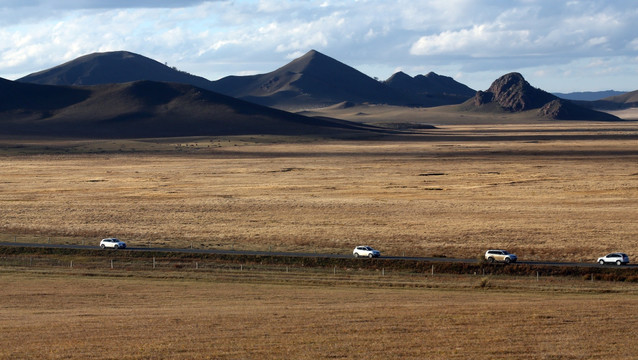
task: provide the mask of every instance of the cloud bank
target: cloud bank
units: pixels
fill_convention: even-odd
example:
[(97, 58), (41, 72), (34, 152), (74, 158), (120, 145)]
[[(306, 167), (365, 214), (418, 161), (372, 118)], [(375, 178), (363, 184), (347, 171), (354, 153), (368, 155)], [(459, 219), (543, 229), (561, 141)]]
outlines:
[(532, 84), (553, 91), (604, 90), (635, 90), (638, 77), (638, 34), (634, 29), (638, 19), (638, 10), (634, 1), (624, 0), (611, 2), (599, 0), (562, 2), (525, 0), (498, 2), (484, 0), (404, 1), (359, 0), (350, 2), (273, 0), (245, 1), (89, 0), (0, 0), (0, 77), (14, 78), (47, 68), (89, 53), (100, 51), (125, 50), (135, 52), (212, 80), (231, 74), (247, 74), (271, 71), (311, 49), (316, 49), (372, 76), (384, 79), (399, 69), (413, 75), (431, 71), (450, 76), (477, 89), (485, 89), (496, 77), (511, 71), (521, 71)]

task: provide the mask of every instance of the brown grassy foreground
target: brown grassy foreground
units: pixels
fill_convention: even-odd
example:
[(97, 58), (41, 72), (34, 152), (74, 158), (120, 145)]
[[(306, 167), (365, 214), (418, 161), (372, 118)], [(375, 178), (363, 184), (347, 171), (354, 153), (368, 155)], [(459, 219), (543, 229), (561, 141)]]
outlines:
[(487, 248), (507, 248), (517, 253), (522, 260), (543, 259), (590, 261), (610, 251), (625, 251), (633, 258), (637, 257), (638, 211), (638, 127), (634, 124), (544, 124), (522, 126), (450, 126), (391, 141), (317, 141), (277, 144), (277, 139), (245, 138), (170, 139), (161, 141), (25, 142), (3, 141), (0, 153), (0, 238), (5, 240), (36, 241), (62, 241), (96, 243), (105, 236), (118, 236), (133, 246), (209, 247), (341, 252), (349, 253), (354, 245), (364, 243), (379, 248), (385, 255), (476, 257)]
[(288, 284), (276, 284), (283, 275), (267, 274), (247, 281), (241, 272), (215, 272), (202, 274), (193, 272), (138, 272), (131, 274), (124, 271), (85, 272), (74, 270), (38, 270), (1, 268), (0, 273), (0, 358), (5, 359), (316, 359), (461, 359), (516, 358), (541, 359), (587, 359), (606, 358), (613, 352), (615, 358), (635, 358), (638, 352), (637, 285), (558, 279), (487, 278), (446, 276), (425, 277), (415, 281), (422, 287), (402, 287), (403, 278), (368, 275), (355, 285), (347, 277), (330, 285), (306, 284), (304, 275)]

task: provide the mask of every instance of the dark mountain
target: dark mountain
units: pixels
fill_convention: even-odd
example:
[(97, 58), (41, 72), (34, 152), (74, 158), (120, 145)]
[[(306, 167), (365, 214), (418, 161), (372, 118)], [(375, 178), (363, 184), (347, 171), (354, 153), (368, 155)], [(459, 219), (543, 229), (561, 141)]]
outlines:
[(31, 74), (17, 80), (21, 82), (52, 85), (92, 85), (122, 83), (144, 80), (163, 82), (173, 82), (193, 85), (205, 89), (212, 89), (212, 82), (204, 78), (192, 75), (167, 66), (149, 58), (125, 51), (110, 52), (89, 54), (50, 69)]
[(412, 77), (402, 72), (397, 72), (387, 79), (384, 83), (393, 89), (403, 94), (407, 99), (411, 99), (415, 105), (424, 106), (434, 106), (454, 104), (459, 104), (474, 96), (476, 91), (456, 81), (452, 77), (442, 76), (431, 72), (426, 75), (419, 75)]
[(270, 73), (250, 76), (229, 76), (216, 81), (213, 90), (238, 98), (265, 105), (280, 108), (293, 109), (330, 106), (344, 101), (351, 101), (357, 103), (378, 103), (400, 105), (405, 105), (407, 102), (402, 95), (384, 84), (371, 78), (355, 69), (312, 49), (303, 56)]
[(569, 101), (560, 99), (554, 95), (537, 88), (532, 87), (519, 73), (509, 73), (494, 81), (487, 91), (478, 91), (474, 97), (463, 104), (463, 108), (467, 110), (474, 110), (497, 111), (519, 112), (531, 110), (537, 110), (540, 117), (559, 120), (588, 120), (611, 121), (620, 119), (612, 115), (585, 108)]
[(104, 138), (156, 137), (202, 135), (270, 134), (293, 135), (320, 135), (329, 136), (374, 131), (378, 129), (340, 120), (310, 118), (254, 104), (185, 84), (144, 81), (127, 83), (77, 87), (28, 84), (0, 79), (0, 135), (31, 135)]
[(610, 90), (605, 91), (583, 92), (559, 93), (552, 93), (557, 97), (568, 100), (585, 101), (594, 101), (613, 96), (624, 94), (625, 92)]

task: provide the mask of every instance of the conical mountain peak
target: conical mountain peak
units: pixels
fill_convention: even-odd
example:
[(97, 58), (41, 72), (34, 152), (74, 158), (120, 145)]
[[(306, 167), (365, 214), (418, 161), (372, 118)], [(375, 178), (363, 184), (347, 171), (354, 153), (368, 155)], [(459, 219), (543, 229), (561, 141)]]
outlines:
[(201, 77), (196, 76), (177, 70), (150, 58), (127, 51), (114, 51), (92, 53), (43, 71), (28, 75), (17, 81), (22, 82), (52, 85), (92, 85), (121, 83), (145, 80), (182, 83), (196, 86), (206, 89), (212, 89), (211, 82)]

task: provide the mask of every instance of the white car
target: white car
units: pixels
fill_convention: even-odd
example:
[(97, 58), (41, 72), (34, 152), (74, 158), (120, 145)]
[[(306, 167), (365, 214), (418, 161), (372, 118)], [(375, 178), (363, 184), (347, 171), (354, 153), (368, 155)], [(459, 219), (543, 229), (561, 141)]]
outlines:
[(485, 258), (488, 262), (493, 263), (496, 261), (501, 262), (508, 263), (506, 264), (517, 262), (517, 255), (511, 254), (505, 250), (488, 250), (485, 254)]
[(122, 249), (126, 248), (126, 243), (121, 241), (116, 238), (104, 238), (106, 239), (102, 239), (100, 243), (100, 247), (103, 249), (108, 248), (118, 249)]
[(358, 258), (359, 257), (367, 257), (371, 258), (376, 257), (380, 257), (380, 251), (376, 250), (369, 246), (357, 246), (353, 251), (353, 256)]
[(611, 253), (599, 258), (598, 258), (597, 262), (601, 265), (603, 265), (607, 263), (614, 263), (617, 265), (629, 264), (629, 258), (627, 254), (618, 252), (619, 253)]

